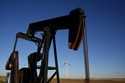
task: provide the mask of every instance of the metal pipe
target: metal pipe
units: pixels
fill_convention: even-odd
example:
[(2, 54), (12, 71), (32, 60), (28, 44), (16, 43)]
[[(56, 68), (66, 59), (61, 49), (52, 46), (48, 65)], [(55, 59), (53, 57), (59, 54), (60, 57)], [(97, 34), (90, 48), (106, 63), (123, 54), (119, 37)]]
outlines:
[[(87, 31), (85, 25), (85, 20), (83, 20), (83, 25), (84, 29), (83, 32), (84, 36), (83, 41), (83, 46), (84, 52), (83, 50), (84, 54), (84, 58), (85, 70), (85, 80), (90, 80), (90, 76), (89, 67), (89, 60), (88, 53), (88, 49), (87, 36)], [(84, 18), (85, 18), (85, 17), (84, 16)]]

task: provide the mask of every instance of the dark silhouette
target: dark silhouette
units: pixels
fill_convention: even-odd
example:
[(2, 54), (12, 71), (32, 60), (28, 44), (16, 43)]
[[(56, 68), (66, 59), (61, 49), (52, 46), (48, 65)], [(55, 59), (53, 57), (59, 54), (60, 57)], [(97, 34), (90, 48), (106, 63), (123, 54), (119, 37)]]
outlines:
[[(83, 10), (79, 8), (76, 9), (71, 11), (68, 15), (62, 16), (47, 20), (43, 21), (41, 21), (29, 24), (29, 25), (28, 29), (26, 33), (22, 33), (20, 32), (16, 34), (16, 39), (13, 51), (7, 63), (6, 68), (7, 70), (11, 70), (10, 83), (50, 83), (52, 79), (56, 76), (57, 76), (57, 83), (60, 83), (59, 74), (58, 63), (56, 45), (56, 38), (55, 40), (56, 31), (65, 29), (69, 31), (69, 40), (68, 38), (69, 48), (72, 49), (77, 50), (81, 42), (83, 36), (84, 40), (84, 46), (85, 62), (86, 78), (85, 78), (87, 83), (89, 82), (89, 70), (88, 57), (87, 42), (85, 30), (85, 18)], [(18, 55), (18, 51), (16, 51), (16, 45), (19, 38), (20, 38), (37, 43), (37, 51), (33, 53), (31, 53), (28, 57), (28, 68), (23, 68), (19, 70), (18, 65), (19, 67)], [(53, 45), (55, 62), (55, 67), (48, 66), (48, 59), (50, 46), (52, 41), (53, 41)], [(55, 70), (55, 71), (52, 76), (48, 79), (48, 70)], [(43, 32), (41, 38), (39, 38), (35, 36), (36, 32)], [(41, 63), (38, 67), (37, 62), (40, 61), (41, 61)], [(41, 70), (39, 71), (41, 72), (37, 73), (37, 69)]]

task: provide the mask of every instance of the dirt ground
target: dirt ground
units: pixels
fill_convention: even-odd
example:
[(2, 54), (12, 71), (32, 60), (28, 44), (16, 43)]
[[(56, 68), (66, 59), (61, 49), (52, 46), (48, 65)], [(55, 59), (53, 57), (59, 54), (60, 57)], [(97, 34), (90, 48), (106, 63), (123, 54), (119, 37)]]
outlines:
[[(113, 80), (115, 79), (111, 80), (95, 80), (87, 81), (83, 80), (69, 79), (63, 79), (59, 82), (62, 83), (125, 83), (125, 79), (123, 80)], [(56, 80), (52, 80), (52, 82), (50, 83), (56, 83)]]

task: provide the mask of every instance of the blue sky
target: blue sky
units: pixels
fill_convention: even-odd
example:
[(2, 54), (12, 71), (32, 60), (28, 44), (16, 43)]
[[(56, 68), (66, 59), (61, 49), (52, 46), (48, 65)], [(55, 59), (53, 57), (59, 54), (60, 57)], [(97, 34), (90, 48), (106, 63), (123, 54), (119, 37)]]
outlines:
[[(91, 77), (93, 78), (118, 77), (125, 77), (125, 43), (124, 45), (125, 39), (125, 27), (124, 29), (125, 23), (125, 4), (124, 6), (125, 1), (123, 0), (52, 0), (54, 1), (46, 0), (45, 1), (39, 0), (11, 0), (13, 1), (5, 0), (0, 0), (0, 54), (0, 74), (5, 74), (5, 71), (4, 67), (8, 57), (12, 50), (14, 44), (15, 36), (16, 32), (26, 32), (29, 23), (54, 17), (68, 14), (72, 9), (80, 7), (84, 9), (86, 16), (86, 24), (88, 39), (89, 52), (90, 70)], [(75, 51), (68, 49), (68, 32), (66, 31), (59, 31), (56, 36), (57, 40), (58, 55), (59, 61), (60, 73), (61, 77), (64, 77), (66, 68), (68, 69), (68, 76), (73, 77), (84, 77), (83, 53), (82, 45), (82, 43), (78, 51)], [(27, 57), (29, 53), (35, 51), (35, 48), (36, 50), (35, 44), (22, 40), (18, 43), (18, 48), (20, 56), (20, 68), (26, 66), (27, 66)], [(65, 60), (66, 61), (72, 65), (68, 68), (64, 66), (64, 65)], [(53, 60), (52, 56), (50, 56), (51, 61), (48, 63), (52, 64)], [(51, 48), (50, 53), (52, 55), (53, 48), (52, 50)]]

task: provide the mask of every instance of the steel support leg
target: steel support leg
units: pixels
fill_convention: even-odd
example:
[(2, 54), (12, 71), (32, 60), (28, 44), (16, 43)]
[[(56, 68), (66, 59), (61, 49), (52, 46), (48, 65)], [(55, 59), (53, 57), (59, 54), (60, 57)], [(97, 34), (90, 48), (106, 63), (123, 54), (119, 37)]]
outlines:
[(55, 61), (56, 69), (57, 79), (57, 83), (60, 83), (59, 77), (59, 73), (58, 64), (57, 53), (56, 44), (55, 35), (53, 35), (53, 41), (54, 53)]
[[(44, 78), (42, 78), (42, 83), (47, 83), (48, 79), (48, 63), (49, 51), (52, 39), (52, 34), (48, 31), (46, 32), (45, 33), (45, 41), (43, 49), (43, 53), (44, 59), (43, 64), (44, 62), (44, 66), (43, 70), (39, 70), (42, 72), (44, 73), (43, 74), (39, 76)], [(43, 72), (43, 71), (44, 71), (45, 72)], [(43, 76), (42, 77), (42, 75), (43, 75)]]

